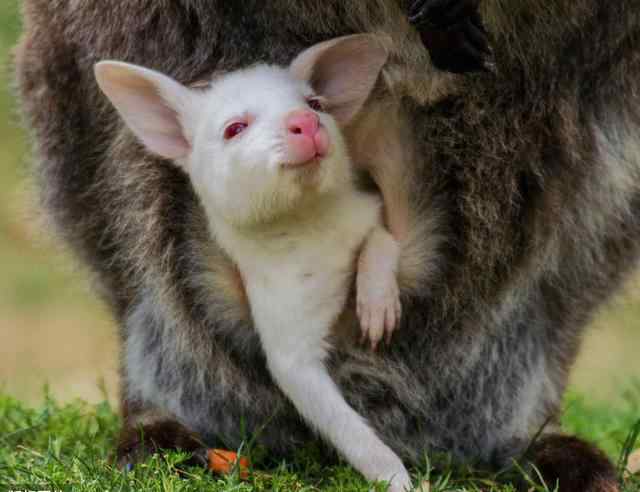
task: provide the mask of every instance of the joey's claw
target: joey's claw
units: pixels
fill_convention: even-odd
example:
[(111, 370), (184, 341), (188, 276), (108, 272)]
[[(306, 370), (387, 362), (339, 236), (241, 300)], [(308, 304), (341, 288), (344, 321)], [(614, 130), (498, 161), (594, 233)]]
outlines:
[(390, 343), (393, 332), (397, 323), (395, 309), (395, 304), (391, 309), (387, 310), (385, 318), (385, 324), (384, 328), (385, 334), (385, 341), (387, 345)]
[[(359, 318), (361, 330), (361, 342), (369, 341), (372, 351), (376, 350), (381, 340), (385, 337), (385, 332), (388, 336), (389, 327), (390, 328), (388, 320), (390, 318), (389, 314), (393, 305), (383, 300), (368, 299), (364, 301)], [(395, 327), (395, 321), (391, 329), (392, 331)], [(382, 305), (378, 304), (382, 301)]]
[(386, 319), (385, 330), (385, 341), (387, 345), (390, 345), (393, 334), (400, 322), (401, 316), (401, 303), (398, 297), (395, 304), (394, 309), (389, 311)]
[(369, 337), (372, 351), (376, 351), (380, 342), (384, 335), (385, 311), (383, 307), (373, 305), (375, 306), (369, 306), (369, 309), (371, 309), (372, 315), (370, 319), (371, 323), (369, 327)]
[(365, 310), (365, 306), (358, 302), (358, 310), (357, 315), (359, 320), (361, 332), (360, 340), (360, 344), (363, 345), (366, 343), (369, 338), (370, 322), (369, 312)]

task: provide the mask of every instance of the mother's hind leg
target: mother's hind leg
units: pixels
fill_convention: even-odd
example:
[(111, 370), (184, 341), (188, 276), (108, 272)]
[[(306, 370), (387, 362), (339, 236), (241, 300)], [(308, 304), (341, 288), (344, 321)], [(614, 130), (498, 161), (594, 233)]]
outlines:
[(147, 408), (143, 409), (136, 405), (132, 405), (125, 402), (123, 405), (124, 409), (124, 425), (119, 435), (116, 456), (117, 465), (121, 468), (126, 468), (141, 462), (162, 450), (178, 450), (192, 453), (192, 457), (185, 464), (208, 466), (207, 446), (196, 434), (171, 417)]
[[(559, 492), (619, 492), (619, 486), (615, 467), (603, 452), (592, 445), (576, 437), (554, 434), (543, 437), (531, 448), (530, 461), (537, 469), (550, 490), (554, 490), (557, 484)], [(537, 476), (534, 471), (533, 476)]]

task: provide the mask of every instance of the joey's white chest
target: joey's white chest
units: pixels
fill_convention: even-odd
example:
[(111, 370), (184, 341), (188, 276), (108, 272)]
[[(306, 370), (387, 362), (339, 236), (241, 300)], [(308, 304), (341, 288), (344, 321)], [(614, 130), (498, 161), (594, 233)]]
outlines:
[(255, 324), (266, 346), (271, 342), (281, 344), (286, 340), (298, 343), (305, 337), (310, 344), (316, 344), (326, 335), (343, 308), (356, 268), (357, 255), (369, 231), (380, 222), (380, 201), (376, 196), (355, 192), (328, 204), (326, 208), (310, 211), (316, 214), (311, 220), (277, 225), (258, 236), (246, 238), (228, 237), (226, 248), (237, 262), (242, 273)]

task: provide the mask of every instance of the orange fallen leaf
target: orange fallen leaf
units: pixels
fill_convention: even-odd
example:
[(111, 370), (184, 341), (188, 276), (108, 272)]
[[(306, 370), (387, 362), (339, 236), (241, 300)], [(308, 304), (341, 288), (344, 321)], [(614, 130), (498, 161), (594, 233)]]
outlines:
[(223, 474), (230, 474), (236, 464), (238, 464), (239, 474), (240, 478), (247, 479), (249, 475), (249, 460), (245, 457), (238, 457), (238, 453), (220, 449), (209, 449), (208, 453), (209, 469), (216, 473)]

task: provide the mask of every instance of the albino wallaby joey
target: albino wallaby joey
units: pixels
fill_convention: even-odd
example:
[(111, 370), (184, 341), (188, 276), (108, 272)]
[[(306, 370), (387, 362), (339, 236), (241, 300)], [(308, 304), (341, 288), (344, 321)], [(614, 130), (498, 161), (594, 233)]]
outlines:
[(216, 77), (205, 90), (186, 87), (160, 73), (133, 65), (111, 61), (96, 64), (97, 81), (133, 132), (150, 151), (174, 162), (188, 174), (207, 214), (211, 234), (238, 266), (272, 377), (308, 422), (368, 479), (389, 481), (394, 492), (410, 488), (410, 477), (399, 457), (376, 435), (367, 423), (346, 401), (325, 367), (331, 330), (345, 306), (357, 260), (357, 310), (363, 334), (375, 347), (384, 333), (389, 338), (401, 314), (396, 276), (400, 246), (383, 226), (380, 196), (356, 189), (352, 165), (341, 130), (352, 122), (372, 92), (388, 54), (374, 35), (356, 35), (334, 39), (304, 50), (288, 68), (262, 64)]

